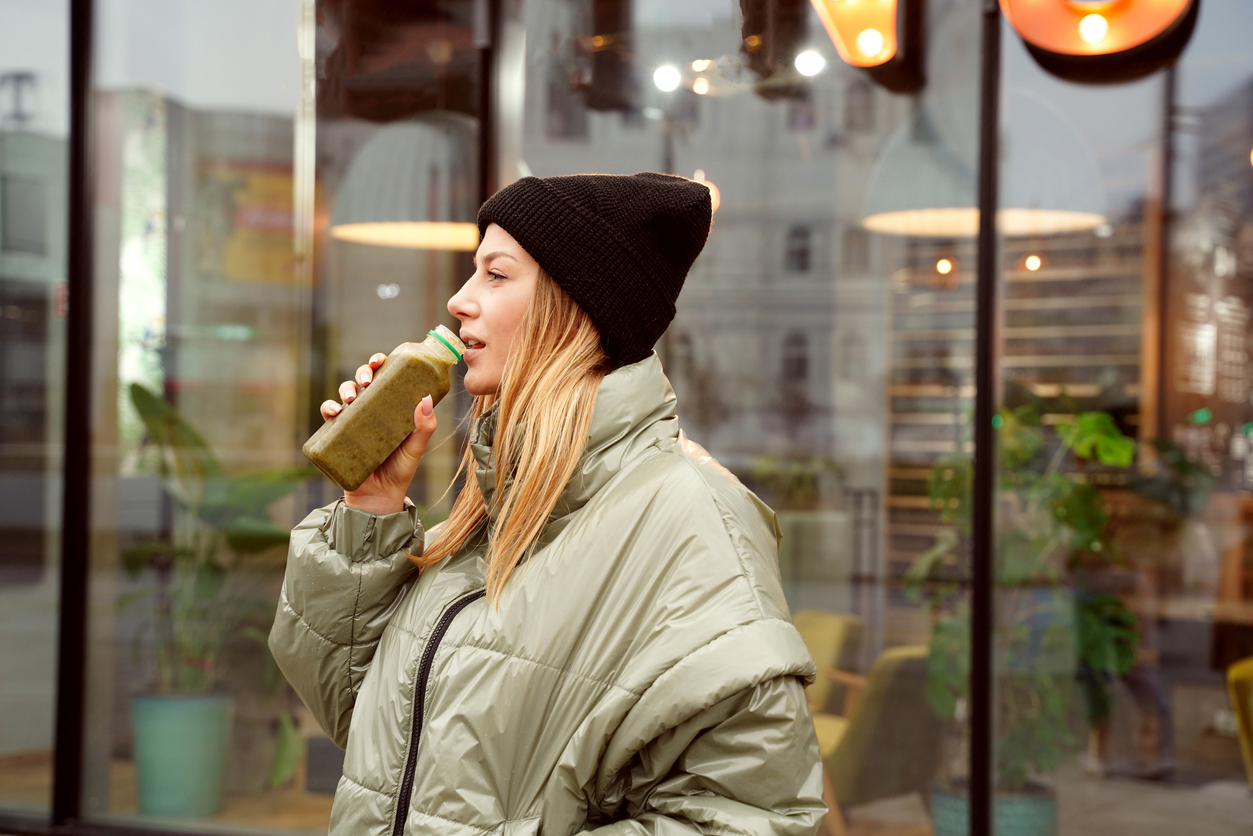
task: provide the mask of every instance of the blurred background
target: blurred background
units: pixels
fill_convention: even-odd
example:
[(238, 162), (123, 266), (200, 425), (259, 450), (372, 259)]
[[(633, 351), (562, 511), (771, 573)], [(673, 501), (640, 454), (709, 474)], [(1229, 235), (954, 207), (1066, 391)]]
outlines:
[[(95, 0), (0, 0), (0, 833), (46, 833), (53, 817), (77, 827), (215, 833), (325, 832), (342, 758), (282, 679), (265, 647), (292, 524), (339, 493), (300, 457), (323, 400), (366, 359), (451, 320), (444, 302), (472, 271), (477, 205), (519, 176), (660, 170), (707, 182), (715, 198), (714, 227), (657, 350), (678, 396), (681, 427), (779, 512), (783, 587), (820, 674), (809, 690), (831, 807), (825, 833), (957, 836), (969, 832), (970, 736), (992, 735), (993, 831), (1014, 836), (1249, 834), (1253, 816), (1253, 403), (1249, 308), (1253, 301), (1253, 6), (1243, 0), (1001, 0), (996, 155), (979, 146), (983, 0)], [(992, 726), (970, 727), (972, 476), (980, 171), (999, 174), (992, 357), (997, 383)], [(445, 516), (469, 399), (456, 382), (411, 492), (429, 527)], [(71, 29), (90, 18), (89, 206), (71, 206)], [(70, 266), (75, 247), (90, 247), (90, 360), (67, 354)], [(66, 459), (66, 382), (88, 380), (91, 396), (89, 461)], [(57, 691), (58, 631), (67, 622), (86, 632), (83, 692)], [(56, 704), (81, 699), (82, 739), (69, 754), (54, 745)], [(74, 469), (90, 476), (90, 510), (64, 506), (62, 480)], [(78, 775), (82, 793), (53, 810), (54, 776)], [(85, 532), (88, 554), (61, 558), (65, 525)], [(72, 213), (90, 219), (90, 240), (70, 240)], [(69, 614), (59, 604), (67, 584), (87, 603)]]

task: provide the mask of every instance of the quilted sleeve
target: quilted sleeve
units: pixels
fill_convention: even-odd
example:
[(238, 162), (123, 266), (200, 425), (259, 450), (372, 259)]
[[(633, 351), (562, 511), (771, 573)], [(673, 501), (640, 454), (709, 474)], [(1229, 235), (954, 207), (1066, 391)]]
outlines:
[(393, 514), (376, 515), (349, 508), (340, 501), (313, 512), (293, 530), (283, 587), (268, 644), (277, 664), (331, 739), (341, 748), (345, 747), (355, 699), (381, 636), (401, 598), (406, 583), (417, 570), (409, 554), (420, 555), (425, 536), (416, 509), (407, 499), (405, 510)]
[(625, 804), (619, 820), (590, 832), (603, 836), (637, 836), (669, 834), (760, 834), (764, 836), (812, 836), (826, 811), (822, 796), (821, 762), (801, 679), (790, 676), (773, 678), (712, 705), (651, 741), (632, 762), (626, 780)]

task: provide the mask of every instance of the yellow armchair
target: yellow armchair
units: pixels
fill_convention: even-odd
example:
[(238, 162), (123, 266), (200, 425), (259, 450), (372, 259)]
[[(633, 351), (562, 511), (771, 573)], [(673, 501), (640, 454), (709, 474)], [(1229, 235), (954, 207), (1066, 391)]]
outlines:
[(1228, 687), (1233, 709), (1236, 714), (1240, 743), (1247, 775), (1251, 788), (1253, 788), (1253, 656), (1232, 664), (1228, 669), (1227, 674)]

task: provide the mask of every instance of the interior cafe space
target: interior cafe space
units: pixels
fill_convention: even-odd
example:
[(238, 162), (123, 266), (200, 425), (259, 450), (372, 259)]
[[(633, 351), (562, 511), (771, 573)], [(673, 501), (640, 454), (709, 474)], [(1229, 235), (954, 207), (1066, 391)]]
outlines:
[[(344, 758), (280, 674), (266, 646), (293, 524), (340, 493), (300, 455), (325, 399), (367, 358), (454, 321), (443, 304), (473, 269), (478, 205), (526, 174), (672, 172), (707, 184), (715, 207), (713, 228), (656, 351), (677, 394), (680, 426), (778, 513), (780, 575), (793, 619), (818, 668), (807, 692), (823, 763), (827, 836), (1249, 836), (1253, 815), (1253, 2), (1225, 0), (0, 0), (0, 834), (325, 834)], [(409, 491), (428, 528), (446, 517), (470, 399), (458, 382), (438, 407), (439, 432)]]

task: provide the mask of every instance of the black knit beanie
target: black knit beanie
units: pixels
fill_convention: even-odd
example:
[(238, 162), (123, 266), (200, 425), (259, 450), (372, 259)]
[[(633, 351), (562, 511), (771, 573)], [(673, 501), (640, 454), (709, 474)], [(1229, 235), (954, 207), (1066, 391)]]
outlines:
[(702, 184), (682, 177), (644, 171), (633, 175), (584, 174), (543, 178), (524, 177), (492, 196), (477, 213), (480, 236), (494, 222), (511, 235), (589, 316), (600, 332), (603, 346), (614, 368), (646, 358), (675, 315), (675, 302), (691, 266), (707, 240), (712, 218), (710, 191)]

